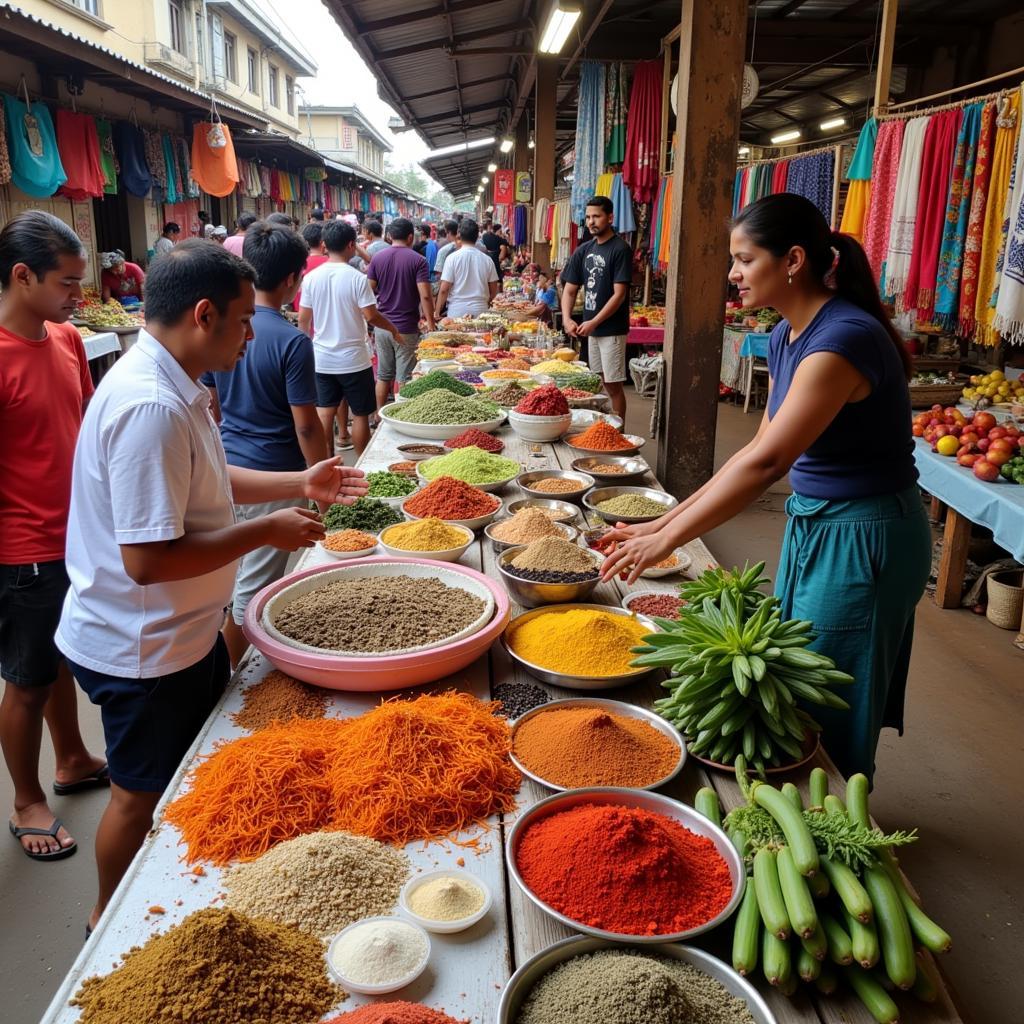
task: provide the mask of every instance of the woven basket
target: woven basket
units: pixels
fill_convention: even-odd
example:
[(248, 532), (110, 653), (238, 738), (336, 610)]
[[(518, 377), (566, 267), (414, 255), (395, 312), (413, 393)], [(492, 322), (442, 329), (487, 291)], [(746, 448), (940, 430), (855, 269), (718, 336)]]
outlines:
[(909, 387), (912, 408), (927, 408), (934, 404), (949, 405), (956, 405), (962, 398), (963, 384), (926, 385), (913, 385)]
[(988, 601), (986, 615), (989, 621), (1000, 628), (1014, 630), (1021, 628), (1024, 614), (1024, 569), (1012, 569), (991, 574), (986, 581)]

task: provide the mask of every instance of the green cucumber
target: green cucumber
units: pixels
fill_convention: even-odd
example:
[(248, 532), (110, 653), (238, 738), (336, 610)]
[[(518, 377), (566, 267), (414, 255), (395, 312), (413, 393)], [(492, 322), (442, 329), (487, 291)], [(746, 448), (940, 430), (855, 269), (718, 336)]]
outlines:
[(703, 787), (695, 794), (694, 806), (695, 810), (710, 820), (717, 826), (721, 827), (721, 817), (719, 801), (715, 791), (707, 787)]
[(788, 939), (791, 929), (781, 888), (775, 851), (762, 847), (755, 856), (753, 863), (753, 877), (757, 900), (766, 931), (781, 940)]
[(850, 915), (844, 908), (844, 921), (851, 940), (854, 960), (867, 970), (874, 967), (880, 959), (880, 950), (878, 937), (874, 921), (865, 923)]
[(922, 1002), (929, 1004), (935, 1003), (938, 999), (940, 982), (933, 962), (925, 955), (918, 953), (916, 958), (917, 974), (911, 991), (916, 998)]
[(782, 787), (781, 791), (786, 798), (795, 806), (798, 811), (803, 812), (803, 807), (802, 798), (798, 788), (793, 783), (787, 782)]
[(916, 971), (912, 934), (905, 910), (889, 874), (879, 866), (872, 866), (864, 870), (863, 882), (875, 910), (875, 918), (885, 971), (894, 984), (903, 990), (909, 990), (914, 982)]
[(847, 780), (846, 794), (847, 812), (851, 820), (856, 824), (860, 824), (868, 829), (872, 828), (868, 806), (869, 781), (863, 773), (856, 773)]
[(732, 963), (735, 970), (744, 977), (753, 972), (757, 966), (760, 941), (761, 918), (755, 889), (748, 878), (747, 884), (734, 927), (732, 951)]
[(771, 985), (779, 987), (787, 984), (792, 976), (792, 965), (789, 944), (766, 929), (762, 934), (762, 957), (763, 971), (766, 979)]
[(816, 846), (802, 815), (780, 792), (769, 785), (755, 782), (752, 787), (752, 795), (754, 802), (768, 812), (775, 820), (785, 836), (797, 869), (801, 875), (812, 876), (818, 870), (819, 860)]
[(833, 889), (839, 897), (848, 914), (863, 922), (872, 920), (873, 910), (872, 901), (865, 887), (850, 868), (841, 862), (822, 856), (821, 861), (822, 870), (828, 878)]
[(853, 963), (852, 941), (850, 937), (836, 919), (822, 910), (818, 915), (828, 943), (828, 952), (834, 963), (844, 966)]
[(826, 898), (831, 893), (831, 885), (826, 875), (822, 872), (819, 872), (807, 881), (814, 899), (819, 900)]
[(800, 937), (808, 937), (814, 934), (818, 923), (813, 901), (806, 880), (797, 870), (789, 847), (782, 847), (778, 852), (776, 860), (780, 884), (789, 920), (793, 930)]
[(834, 969), (830, 963), (822, 963), (819, 975), (815, 980), (815, 987), (822, 995), (829, 996), (833, 995), (836, 991), (838, 987), (838, 978)]
[(887, 863), (884, 867), (894, 885), (910, 926), (912, 933), (917, 943), (936, 955), (947, 952), (952, 948), (952, 940), (949, 934), (923, 911), (910, 894), (897, 868), (891, 868)]
[(878, 1024), (899, 1024), (899, 1009), (882, 986), (871, 974), (856, 966), (845, 967), (844, 973), (855, 993)]
[(799, 977), (806, 982), (812, 982), (821, 974), (821, 961), (810, 955), (804, 947), (800, 946), (797, 950), (796, 967)]
[(811, 809), (823, 808), (825, 798), (828, 794), (828, 775), (821, 767), (816, 767), (811, 771), (809, 784), (810, 802)]
[(823, 960), (826, 958), (828, 951), (828, 942), (821, 924), (819, 920), (812, 936), (800, 938), (803, 949), (816, 959)]

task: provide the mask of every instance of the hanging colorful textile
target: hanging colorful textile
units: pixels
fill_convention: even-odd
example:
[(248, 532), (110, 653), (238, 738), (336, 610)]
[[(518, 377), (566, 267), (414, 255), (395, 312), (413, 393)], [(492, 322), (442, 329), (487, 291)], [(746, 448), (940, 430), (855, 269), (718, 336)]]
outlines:
[(951, 174), (962, 117), (960, 107), (938, 113), (930, 118), (924, 140), (913, 246), (907, 280), (902, 296), (897, 295), (897, 308), (915, 311), (919, 320), (929, 323), (934, 310), (936, 275), (950, 189)]
[(30, 104), (26, 87), (24, 100), (3, 93), (3, 100), (13, 184), (23, 192), (35, 198), (49, 198), (66, 180), (57, 145), (53, 123), (48, 108), (40, 102)]
[(116, 195), (118, 191), (118, 180), (119, 170), (113, 142), (113, 129), (110, 121), (101, 118), (96, 120), (96, 126), (100, 150), (100, 160), (104, 181), (104, 195)]
[(533, 241), (536, 243), (542, 243), (549, 240), (550, 236), (547, 233), (547, 226), (548, 214), (550, 206), (550, 199), (542, 197), (538, 199), (535, 205), (534, 218), (534, 234)]
[(1008, 220), (1011, 180), (1019, 130), (1020, 98), (1019, 91), (1000, 99), (996, 117), (996, 126), (988, 200), (983, 231), (975, 312), (975, 341), (990, 347), (999, 343), (999, 336), (994, 326), (995, 309), (991, 301), (998, 284), (997, 274), (1005, 236), (1004, 225)]
[(150, 171), (154, 187), (158, 187), (166, 193), (168, 184), (162, 146), (159, 133), (143, 129), (144, 149), (147, 165)]
[(56, 120), (56, 138), (62, 164), (68, 179), (58, 192), (76, 201), (103, 197), (105, 182), (100, 156), (100, 146), (94, 118), (90, 115), (58, 108)]
[(973, 335), (976, 322), (975, 315), (985, 220), (986, 220), (996, 125), (996, 103), (990, 102), (985, 104), (981, 116), (981, 124), (976, 154), (973, 183), (960, 279), (959, 318), (958, 334), (965, 337)]
[(833, 149), (823, 152), (797, 157), (791, 159), (787, 177), (787, 191), (803, 196), (815, 204), (830, 224), (832, 217), (832, 202), (834, 182), (835, 154)]
[(615, 229), (621, 234), (633, 232), (637, 229), (634, 212), (632, 196), (628, 187), (625, 183), (622, 174), (614, 174), (610, 196), (614, 207), (613, 222)]
[(627, 85), (628, 76), (625, 63), (618, 63), (610, 66), (608, 72), (605, 113), (605, 163), (609, 165), (621, 165), (625, 158), (628, 108)]
[(576, 161), (574, 166), (571, 194), (571, 208), (573, 221), (579, 224), (584, 223), (586, 203), (593, 196), (604, 162), (604, 125), (605, 65), (590, 61), (583, 61), (580, 70), (579, 98), (575, 144)]
[(956, 146), (940, 251), (936, 285), (935, 312), (931, 320), (948, 330), (955, 331), (959, 326), (958, 304), (965, 243), (971, 204), (975, 164), (982, 117), (983, 104), (976, 103), (965, 107)]
[(177, 203), (185, 198), (185, 194), (179, 168), (174, 156), (173, 142), (169, 134), (162, 134), (161, 139), (161, 150), (167, 184), (166, 201), (172, 203)]
[(901, 157), (905, 124), (903, 120), (884, 121), (879, 128), (872, 164), (870, 202), (867, 210), (863, 244), (877, 282), (881, 280), (887, 252), (898, 173)]
[(514, 210), (513, 223), (513, 244), (517, 246), (525, 245), (528, 240), (528, 207), (521, 205), (517, 205)]
[(671, 241), (671, 224), (673, 185), (673, 175), (665, 177), (665, 188), (664, 201), (661, 208), (661, 224), (659, 234), (657, 261), (659, 267), (663, 270), (668, 267), (670, 257)]
[(6, 122), (3, 105), (0, 103), (0, 185), (5, 185), (11, 182), (12, 176), (12, 171), (7, 139)]
[(658, 192), (660, 172), (661, 103), (663, 60), (637, 62), (635, 70), (627, 120), (627, 136), (623, 172), (624, 180), (637, 203), (651, 203)]
[(196, 123), (193, 129), (192, 154), (192, 175), (205, 193), (216, 197), (225, 197), (233, 191), (239, 179), (238, 171), (230, 129), (218, 119)]
[(734, 218), (738, 215), (740, 208), (740, 203), (742, 192), (743, 173), (742, 169), (738, 169), (735, 174), (734, 178), (732, 208), (732, 215)]
[(787, 191), (790, 160), (779, 160), (773, 167), (771, 187), (771, 194), (779, 194)]
[(1010, 344), (1024, 344), (1024, 131), (1018, 129), (1018, 146), (1015, 165), (1014, 182), (1008, 226), (1008, 232), (998, 289), (994, 327)]
[(864, 233), (866, 215), (870, 202), (872, 165), (878, 130), (878, 124), (875, 118), (869, 118), (862, 128), (847, 175), (850, 183), (840, 227), (840, 231), (861, 241)]
[(549, 229), (550, 247), (549, 259), (552, 265), (558, 265), (557, 260), (559, 241), (558, 237), (560, 213), (560, 203), (553, 203), (550, 208), (550, 225)]
[(153, 181), (145, 156), (145, 140), (141, 129), (132, 123), (125, 121), (119, 121), (114, 124), (114, 140), (120, 171), (120, 185), (130, 194), (140, 198), (146, 198), (152, 189)]
[(883, 296), (897, 296), (903, 293), (909, 271), (915, 229), (924, 138), (929, 118), (920, 117), (909, 121), (905, 130), (893, 206), (883, 288)]

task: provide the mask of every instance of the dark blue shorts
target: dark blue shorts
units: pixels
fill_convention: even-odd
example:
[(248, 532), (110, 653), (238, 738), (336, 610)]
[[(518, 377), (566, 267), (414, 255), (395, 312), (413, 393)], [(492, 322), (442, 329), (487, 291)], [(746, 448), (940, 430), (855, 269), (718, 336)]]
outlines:
[(68, 660), (71, 671), (92, 702), (100, 708), (111, 780), (126, 790), (160, 793), (164, 791), (222, 695), (230, 676), (229, 658), (222, 638), (218, 636), (215, 646), (201, 661), (176, 673), (156, 678), (138, 679), (113, 676), (88, 669)]
[(369, 416), (376, 412), (375, 381), (372, 367), (351, 373), (316, 373), (317, 406), (321, 408), (337, 408), (343, 401), (347, 401), (352, 415)]
[(59, 667), (63, 657), (53, 641), (69, 585), (64, 559), (18, 565), (0, 564), (0, 677), (18, 687), (37, 688), (49, 686), (56, 681)]

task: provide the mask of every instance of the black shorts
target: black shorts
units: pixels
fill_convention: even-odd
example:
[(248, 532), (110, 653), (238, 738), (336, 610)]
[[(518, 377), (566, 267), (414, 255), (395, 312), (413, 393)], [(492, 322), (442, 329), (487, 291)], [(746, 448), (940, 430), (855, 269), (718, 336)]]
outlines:
[(219, 636), (207, 657), (190, 667), (166, 676), (144, 679), (117, 677), (85, 668), (69, 660), (69, 665), (75, 677), (92, 702), (100, 708), (111, 780), (128, 791), (164, 792), (222, 694), (230, 677), (229, 659), (223, 639)]
[(64, 657), (53, 643), (69, 584), (63, 558), (54, 561), (13, 565), (0, 565), (0, 677), (11, 684), (24, 687), (45, 687), (56, 681), (59, 666)]
[(343, 400), (348, 402), (351, 413), (358, 416), (368, 416), (376, 412), (375, 380), (372, 368), (368, 368), (351, 373), (330, 374), (316, 373), (317, 405), (321, 408), (337, 408)]

